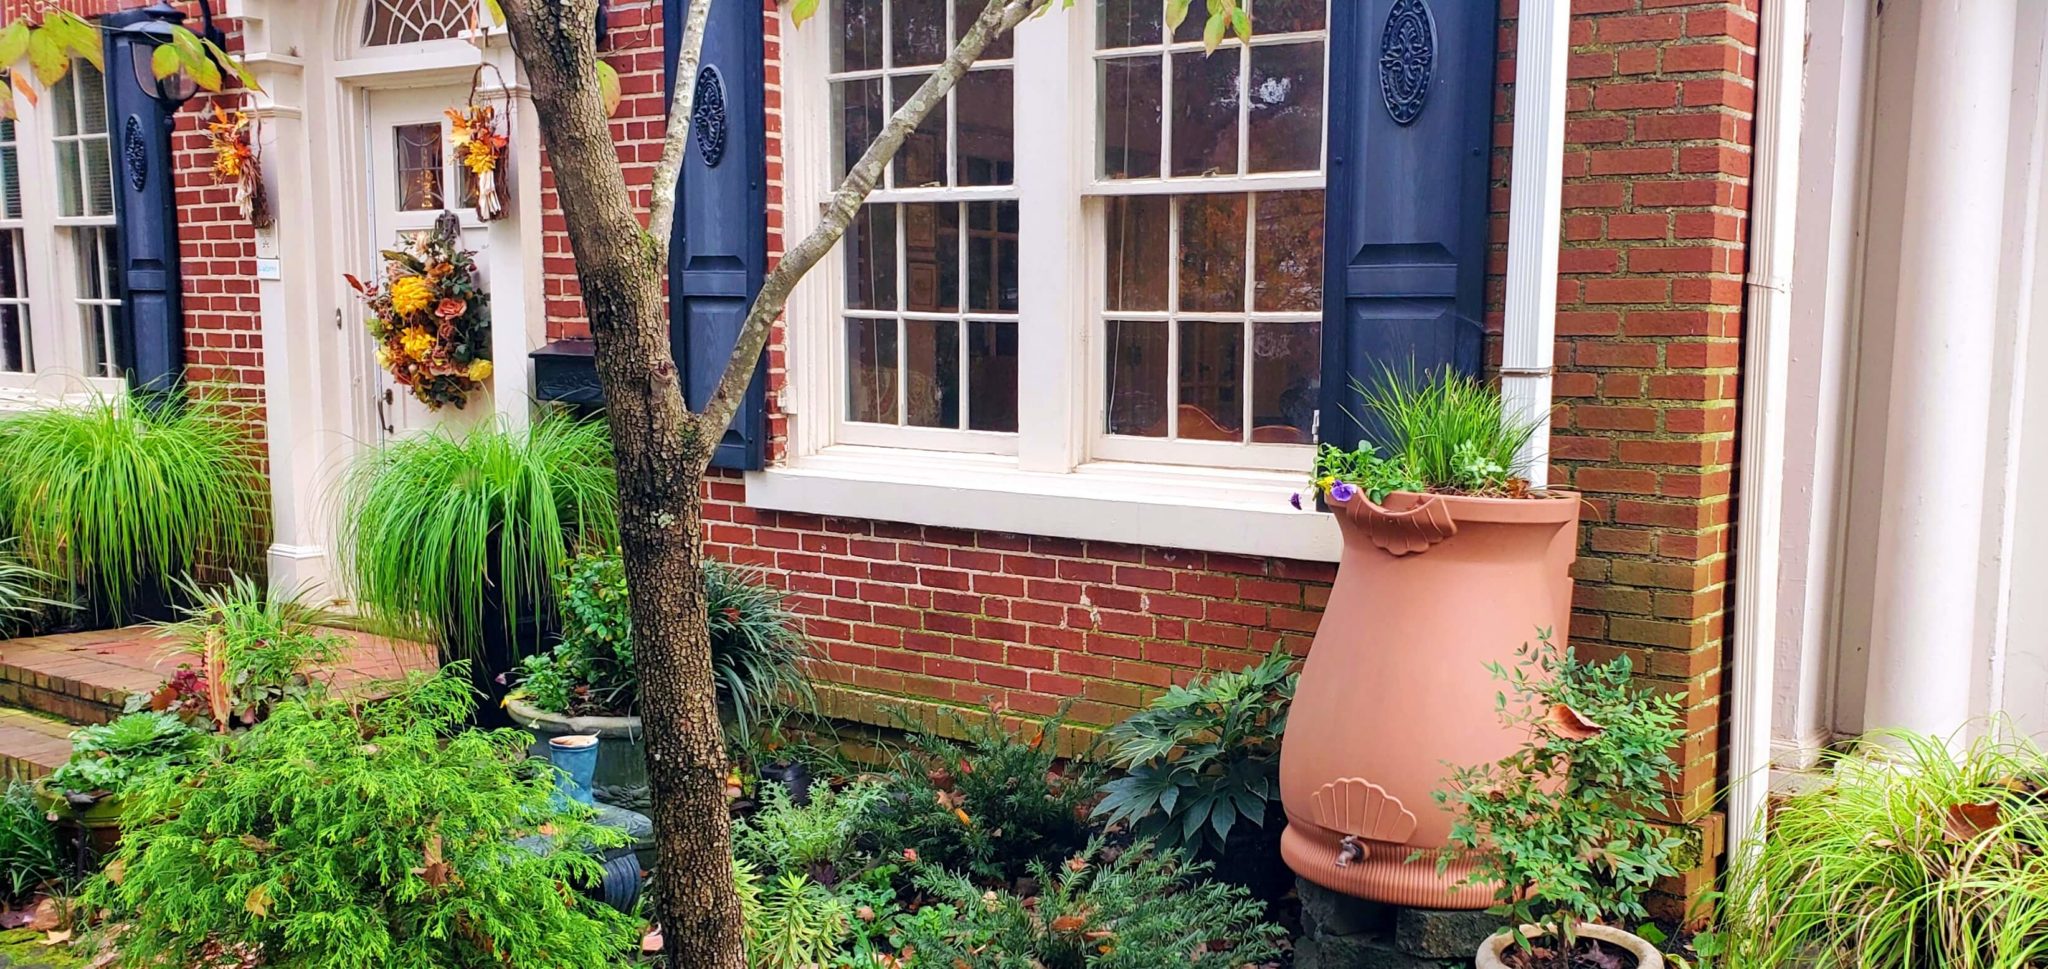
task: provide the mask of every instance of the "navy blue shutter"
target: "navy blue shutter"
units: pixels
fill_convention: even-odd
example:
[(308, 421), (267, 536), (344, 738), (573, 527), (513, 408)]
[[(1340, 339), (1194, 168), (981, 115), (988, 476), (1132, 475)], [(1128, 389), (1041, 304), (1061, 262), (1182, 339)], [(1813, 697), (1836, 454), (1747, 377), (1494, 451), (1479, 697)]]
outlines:
[(1354, 377), (1372, 383), (1386, 366), (1423, 371), (1446, 367), (1476, 375), (1482, 363), (1491, 145), (1498, 4), (1468, 0), (1343, 0), (1333, 3), (1321, 440), (1348, 447), (1357, 444), (1361, 430), (1349, 415), (1360, 411), (1350, 387)]
[(170, 147), (170, 118), (165, 106), (141, 88), (133, 70), (130, 47), (151, 42), (121, 28), (158, 18), (146, 9), (111, 13), (102, 19), (106, 69), (104, 73), (117, 226), (117, 283), (123, 296), (115, 357), (135, 388), (164, 391), (175, 386), (183, 371), (184, 347), (178, 235)]
[[(682, 371), (684, 398), (698, 409), (716, 388), (746, 313), (765, 276), (767, 261), (764, 48), (764, 8), (760, 0), (722, 0), (711, 4), (699, 71), (695, 78), (675, 77), (685, 6), (684, 0), (664, 0), (667, 89), (672, 97), (678, 83), (696, 84), (691, 137), (680, 173), (674, 231), (669, 255), (671, 347)], [(712, 461), (714, 467), (748, 469), (762, 467), (766, 438), (765, 355)]]

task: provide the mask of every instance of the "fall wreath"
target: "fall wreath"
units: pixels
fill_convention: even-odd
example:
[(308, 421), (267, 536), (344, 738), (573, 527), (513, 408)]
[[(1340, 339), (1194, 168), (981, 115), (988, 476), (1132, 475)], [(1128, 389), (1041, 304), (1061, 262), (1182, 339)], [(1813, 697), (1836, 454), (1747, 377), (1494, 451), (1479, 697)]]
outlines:
[(463, 108), (445, 110), (451, 126), (451, 142), (460, 152), (460, 161), (473, 177), (475, 209), (479, 220), (492, 221), (504, 216), (506, 197), (499, 173), (509, 141), (493, 105), (473, 103)]
[(214, 154), (212, 169), (216, 182), (234, 185), (236, 203), (243, 219), (256, 228), (268, 228), (273, 221), (263, 183), (260, 156), (253, 136), (254, 120), (248, 112), (240, 109), (229, 112), (214, 104), (214, 119), (207, 126), (210, 147)]
[(377, 344), (377, 362), (427, 406), (437, 410), (446, 404), (461, 408), (491, 375), (488, 296), (477, 283), (472, 251), (461, 249), (459, 224), (452, 213), (443, 213), (432, 230), (402, 237), (403, 248), (383, 251), (385, 276), (382, 286), (367, 284), (353, 275), (346, 277), (372, 311), (367, 325)]

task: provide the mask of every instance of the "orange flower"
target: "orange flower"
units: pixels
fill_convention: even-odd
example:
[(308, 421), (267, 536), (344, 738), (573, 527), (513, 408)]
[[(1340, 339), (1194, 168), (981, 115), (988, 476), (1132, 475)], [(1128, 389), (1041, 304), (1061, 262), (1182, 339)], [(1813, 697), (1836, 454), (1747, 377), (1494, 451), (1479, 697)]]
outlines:
[(435, 316), (445, 319), (453, 319), (461, 316), (467, 309), (466, 301), (454, 298), (441, 298), (435, 309)]

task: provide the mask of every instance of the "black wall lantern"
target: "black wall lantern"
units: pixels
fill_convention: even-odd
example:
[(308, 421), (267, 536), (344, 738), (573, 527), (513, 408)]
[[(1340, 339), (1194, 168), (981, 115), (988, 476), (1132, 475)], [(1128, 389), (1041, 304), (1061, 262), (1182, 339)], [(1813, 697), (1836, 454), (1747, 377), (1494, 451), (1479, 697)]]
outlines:
[(174, 390), (184, 370), (184, 340), (174, 176), (170, 138), (176, 110), (196, 93), (196, 81), (184, 71), (158, 80), (150, 65), (156, 48), (172, 40), (172, 25), (183, 24), (184, 14), (161, 1), (148, 7), (111, 13), (102, 18), (106, 76), (107, 114), (116, 151), (117, 276), (122, 289), (122, 326), (117, 329), (117, 359), (134, 387), (145, 392)]

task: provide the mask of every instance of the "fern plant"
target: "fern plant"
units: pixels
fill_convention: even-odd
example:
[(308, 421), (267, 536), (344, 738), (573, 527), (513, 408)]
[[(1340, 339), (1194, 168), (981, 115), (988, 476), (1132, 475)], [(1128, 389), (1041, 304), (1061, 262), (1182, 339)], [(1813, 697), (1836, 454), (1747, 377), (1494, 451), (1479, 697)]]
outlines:
[(856, 781), (841, 791), (824, 784), (814, 785), (809, 803), (797, 806), (783, 784), (762, 784), (760, 810), (735, 824), (733, 836), (735, 855), (767, 872), (803, 874), (829, 885), (859, 867), (863, 843), (873, 817), (888, 797), (887, 789), (875, 781)]
[(233, 403), (210, 395), (163, 402), (125, 394), (95, 398), (80, 405), (18, 412), (0, 419), (0, 519), (19, 539), (18, 550), (28, 564), (59, 577), (75, 598), (92, 602), (102, 621), (125, 622), (139, 598), (204, 563), (236, 568), (251, 562), (260, 545), (266, 513), (253, 444), (245, 431), (246, 415)]
[(522, 612), (550, 602), (550, 583), (580, 543), (610, 543), (617, 530), (617, 495), (606, 424), (552, 413), (521, 432), (499, 420), (460, 433), (438, 428), (395, 440), (368, 452), (350, 469), (342, 489), (341, 555), (360, 604), (389, 622), (437, 637), (456, 655), (474, 655), (481, 647), (489, 581), (495, 581), (507, 629)]
[[(623, 837), (553, 805), (554, 779), (543, 763), (525, 758), (530, 737), (517, 731), (460, 730), (474, 702), (459, 662), (438, 675), (415, 675), (387, 699), (366, 705), (315, 699), (288, 700), (213, 762), (188, 777), (161, 775), (131, 794), (119, 851), (86, 891), (87, 903), (121, 920), (119, 964), (134, 967), (197, 965), (210, 952), (257, 953), (268, 965), (298, 969), (530, 969), (616, 965), (638, 946), (638, 924), (577, 892), (602, 874), (586, 846), (615, 847)], [(549, 835), (543, 848), (515, 842), (536, 832)]]

